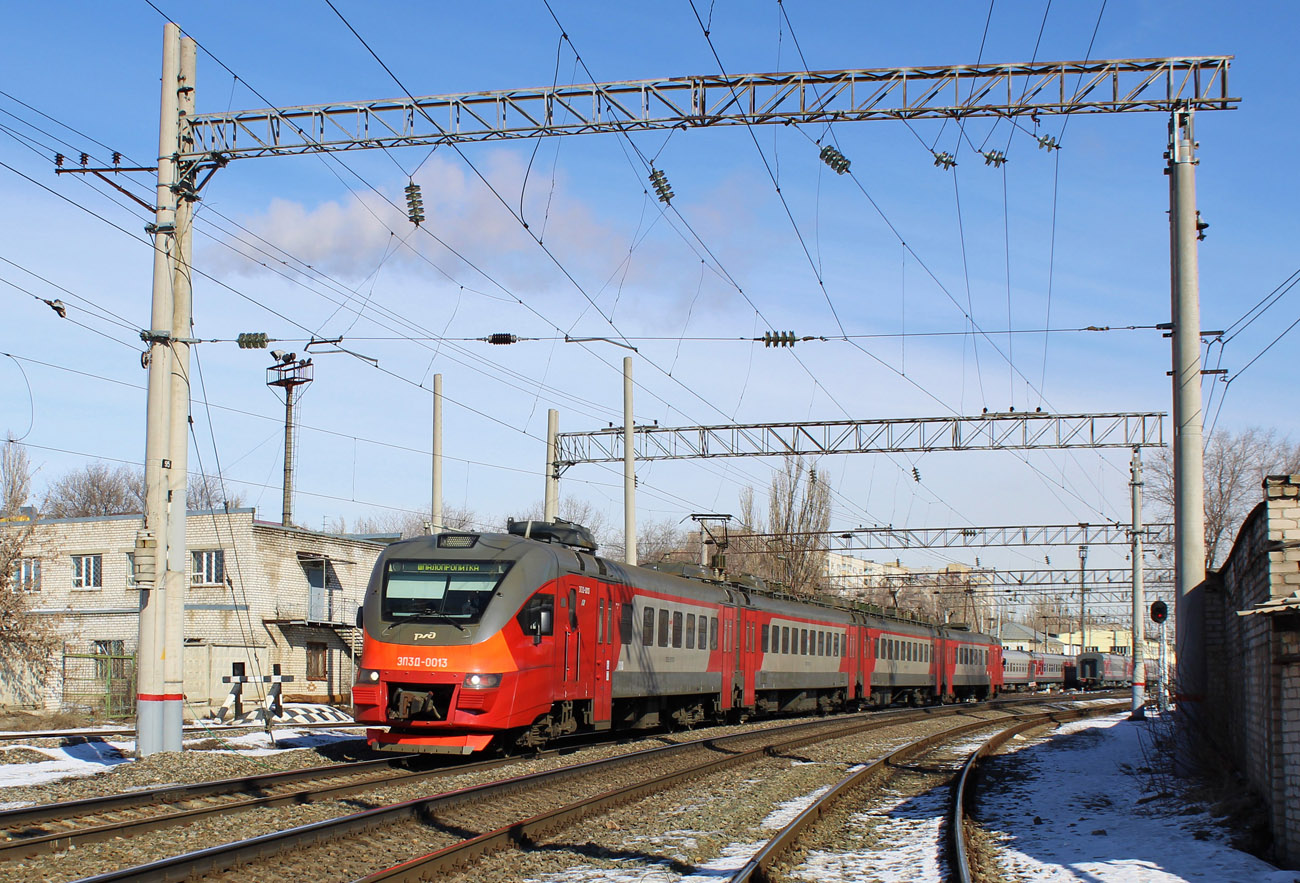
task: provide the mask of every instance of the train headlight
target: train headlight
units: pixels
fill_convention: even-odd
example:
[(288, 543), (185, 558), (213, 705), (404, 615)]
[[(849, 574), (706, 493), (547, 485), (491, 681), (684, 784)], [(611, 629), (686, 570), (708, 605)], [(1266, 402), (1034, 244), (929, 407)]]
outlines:
[(378, 670), (364, 669), (358, 669), (356, 676), (356, 683), (360, 684), (373, 683), (377, 683), (380, 679), (380, 673)]
[(500, 686), (502, 676), (499, 674), (490, 674), (472, 673), (466, 675), (463, 681), (463, 687), (473, 689), (477, 689), (494, 688)]

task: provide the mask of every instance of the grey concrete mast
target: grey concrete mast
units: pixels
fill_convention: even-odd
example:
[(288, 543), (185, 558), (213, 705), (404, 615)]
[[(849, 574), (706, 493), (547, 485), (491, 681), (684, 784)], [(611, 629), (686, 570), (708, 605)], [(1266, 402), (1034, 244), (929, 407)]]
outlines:
[(1145, 603), (1143, 580), (1142, 497), (1142, 465), (1140, 448), (1134, 447), (1131, 463), (1132, 545), (1130, 550), (1132, 570), (1132, 625), (1133, 669), (1131, 704), (1131, 719), (1140, 719), (1144, 718), (1145, 688), (1145, 669), (1144, 665), (1145, 637), (1144, 631)]
[(1203, 652), (1203, 608), (1202, 585), (1205, 579), (1203, 437), (1198, 262), (1197, 245), (1199, 230), (1195, 196), (1196, 144), (1193, 127), (1193, 111), (1190, 106), (1174, 110), (1170, 121), (1166, 171), (1170, 179), (1171, 274), (1175, 560), (1176, 605), (1175, 609), (1176, 691), (1181, 710), (1194, 716), (1205, 691), (1205, 662)]
[(433, 379), (433, 426), (431, 507), (430, 532), (436, 535), (444, 529), (443, 516), (443, 375), (437, 372)]
[(136, 576), (141, 592), (137, 662), (137, 750), (141, 756), (181, 749), (185, 555), (185, 503), (187, 486), (189, 337), (190, 333), (190, 238), (192, 179), (178, 156), (192, 146), (184, 113), (194, 107), (195, 45), (169, 22), (164, 29), (155, 220), (151, 229), (155, 246), (150, 327), (146, 333), (148, 368), (144, 523), (135, 543)]

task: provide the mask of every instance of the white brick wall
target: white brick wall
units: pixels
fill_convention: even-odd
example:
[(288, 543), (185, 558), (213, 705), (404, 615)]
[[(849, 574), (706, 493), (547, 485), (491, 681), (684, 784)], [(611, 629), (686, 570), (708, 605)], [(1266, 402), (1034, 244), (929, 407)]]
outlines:
[[(351, 625), (382, 544), (257, 522), (252, 509), (187, 515), (188, 550), (223, 550), (225, 582), (211, 585), (190, 585), (191, 556), (187, 554), (185, 691), (190, 715), (222, 701), (228, 688), (219, 679), (230, 672), (230, 661), (246, 659), (248, 675), (267, 673), (277, 662), (295, 681), (285, 686), (286, 697), (322, 701), (346, 701), (350, 687), (351, 657), (335, 630), (321, 623), (307, 624), (311, 591), (302, 558), (329, 559), (327, 587), (319, 618), (325, 622)], [(29, 596), (35, 610), (57, 619), (68, 652), (85, 652), (96, 641), (122, 640), (126, 653), (136, 652), (140, 591), (128, 582), (128, 558), (142, 523), (139, 515), (38, 521), (27, 555), (41, 558), (41, 590)], [(95, 588), (73, 588), (73, 555), (100, 555), (101, 586)], [(307, 643), (326, 644), (326, 680), (307, 680)], [(4, 689), (9, 679), (0, 672), (0, 704), (22, 703), (24, 698)], [(46, 707), (58, 707), (61, 694), (59, 684), (48, 684)], [(258, 693), (246, 688), (246, 700)]]

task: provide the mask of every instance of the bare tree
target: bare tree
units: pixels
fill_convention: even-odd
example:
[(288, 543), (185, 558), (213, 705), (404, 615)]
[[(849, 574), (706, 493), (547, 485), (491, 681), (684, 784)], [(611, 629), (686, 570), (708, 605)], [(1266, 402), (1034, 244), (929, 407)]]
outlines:
[(56, 518), (100, 516), (144, 512), (143, 481), (139, 471), (125, 465), (114, 468), (102, 462), (96, 462), (66, 473), (50, 485), (41, 508), (44, 516)]
[[(405, 539), (425, 534), (431, 521), (431, 515), (428, 511), (420, 512), (389, 511), (355, 519), (350, 527), (345, 519), (337, 518), (329, 523), (328, 529), (331, 533), (361, 535), (399, 535)], [(478, 517), (471, 509), (443, 506), (443, 530), (472, 530), (483, 527)]]
[(830, 489), (824, 478), (801, 457), (786, 458), (783, 470), (774, 475), (770, 487), (766, 517), (758, 512), (752, 487), (742, 490), (740, 500), (742, 533), (733, 535), (728, 564), (730, 571), (752, 573), (796, 593), (810, 594), (819, 590), (825, 581), (826, 532), (830, 518)]
[[(691, 533), (683, 529), (680, 523), (669, 519), (639, 521), (637, 525), (637, 561), (642, 564), (660, 563), (667, 559), (692, 563), (699, 561), (698, 541)], [(604, 547), (603, 555), (615, 560), (623, 560), (625, 556), (625, 546), (621, 536)]]
[[(192, 475), (187, 482), (186, 495), (186, 506), (189, 511), (217, 510), (225, 508), (233, 509), (240, 508), (244, 505), (243, 495), (237, 492), (227, 494), (223, 492), (223, 482), (216, 476), (201, 475), (196, 477)], [(139, 493), (143, 500), (143, 488)]]
[[(1293, 444), (1270, 429), (1251, 427), (1237, 433), (1219, 429), (1209, 436), (1204, 449), (1205, 536), (1206, 564), (1208, 569), (1220, 565), (1246, 516), (1263, 499), (1260, 489), (1264, 476), (1271, 474), (1289, 474), (1300, 472), (1300, 443)], [(1173, 511), (1173, 474), (1171, 449), (1165, 448), (1160, 451), (1149, 469), (1146, 481), (1146, 492), (1157, 508), (1157, 517), (1169, 518)]]
[(12, 434), (8, 434), (6, 442), (0, 454), (0, 516), (13, 516), (18, 514), (20, 510), (26, 503), (31, 491), (32, 472), (27, 451), (17, 442)]
[(0, 523), (0, 675), (16, 693), (26, 693), (32, 702), (39, 702), (42, 685), (58, 656), (61, 640), (59, 629), (61, 616), (36, 613), (34, 600), (41, 598), (41, 576), (42, 552), (39, 541), (39, 523), (22, 516), (6, 516), (13, 519)]

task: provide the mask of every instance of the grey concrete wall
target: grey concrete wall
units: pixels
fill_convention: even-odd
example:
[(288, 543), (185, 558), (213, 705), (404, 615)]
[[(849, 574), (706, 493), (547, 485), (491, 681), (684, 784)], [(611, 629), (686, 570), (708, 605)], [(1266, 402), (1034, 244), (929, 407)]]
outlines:
[[(1246, 520), (1222, 569), (1208, 581), (1206, 596), (1206, 652), (1209, 682), (1203, 738), (1211, 751), (1225, 751), (1268, 807), (1278, 863), (1300, 869), (1300, 594), (1300, 475), (1271, 476), (1264, 481), (1264, 499)], [(1261, 605), (1269, 605), (1266, 612), (1252, 612)]]

